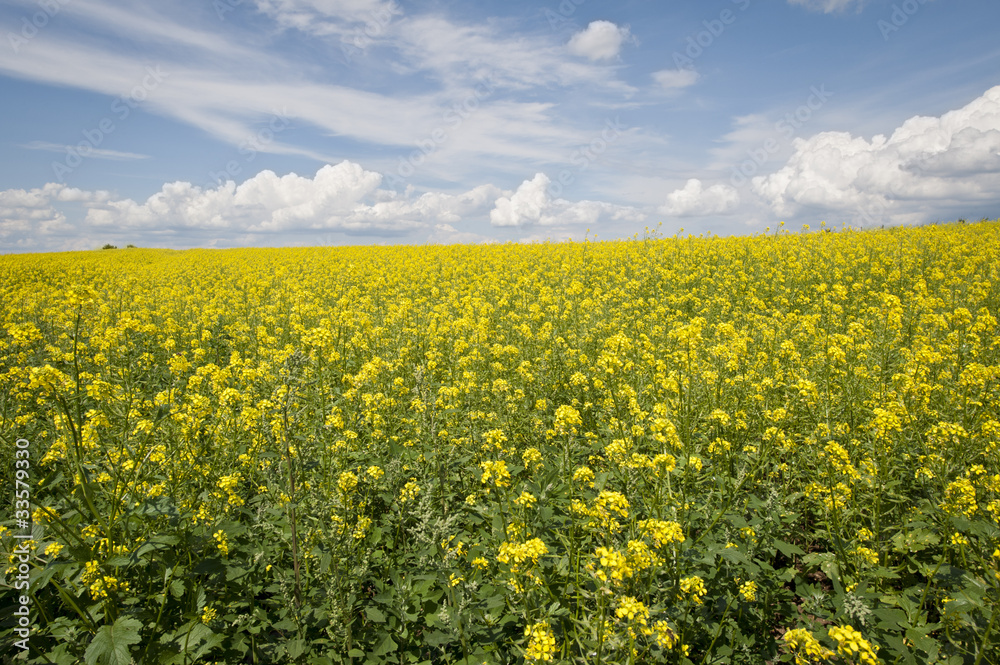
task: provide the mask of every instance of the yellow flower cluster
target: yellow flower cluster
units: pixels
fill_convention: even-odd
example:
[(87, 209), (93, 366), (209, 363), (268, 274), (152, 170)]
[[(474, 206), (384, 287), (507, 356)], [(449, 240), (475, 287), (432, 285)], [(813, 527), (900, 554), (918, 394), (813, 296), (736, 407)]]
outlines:
[(489, 484), (491, 479), (496, 487), (508, 487), (511, 480), (511, 476), (506, 464), (503, 460), (496, 460), (494, 461), (485, 461), (480, 464), (482, 471), (481, 483)]
[(944, 492), (944, 500), (941, 505), (942, 510), (951, 515), (963, 515), (970, 518), (978, 509), (975, 485), (967, 478), (958, 478), (947, 485)]
[(589, 487), (593, 488), (595, 475), (592, 469), (585, 466), (581, 466), (574, 470), (572, 478), (574, 482), (589, 486)]
[(739, 594), (748, 602), (753, 602), (757, 600), (758, 585), (753, 581), (746, 581), (739, 585)]
[(126, 592), (130, 589), (128, 581), (120, 583), (118, 579), (112, 576), (103, 574), (100, 564), (96, 561), (87, 561), (80, 579), (86, 584), (92, 597), (97, 600), (107, 599), (112, 591)]
[(526, 469), (537, 470), (543, 467), (542, 454), (536, 447), (531, 447), (522, 452), (522, 463)]
[(534, 506), (537, 502), (537, 498), (532, 494), (524, 490), (519, 497), (513, 501), (514, 503), (519, 506), (526, 508), (530, 508)]
[(582, 426), (582, 419), (580, 413), (574, 407), (567, 405), (562, 405), (556, 409), (554, 417), (554, 427), (556, 432), (560, 434), (576, 434), (578, 427)]
[(537, 537), (524, 542), (505, 542), (501, 544), (496, 558), (498, 562), (506, 564), (512, 564), (512, 569), (529, 560), (533, 565), (538, 563), (538, 558), (548, 553), (548, 549), (543, 541)]
[(648, 609), (642, 602), (631, 596), (626, 596), (620, 599), (618, 606), (615, 611), (616, 616), (620, 619), (626, 619), (629, 621), (635, 621), (643, 626), (647, 626), (647, 621), (650, 615)]
[(796, 665), (810, 665), (827, 660), (834, 655), (832, 651), (824, 647), (807, 629), (792, 629), (785, 632), (782, 639), (794, 655)]
[(529, 639), (528, 645), (525, 655), (526, 662), (548, 662), (553, 660), (557, 650), (555, 637), (549, 624), (544, 622), (540, 622), (531, 625), (525, 628), (525, 637)]
[(420, 491), (420, 487), (417, 483), (415, 478), (411, 478), (400, 491), (399, 498), (400, 503), (405, 504), (414, 500)]
[(599, 567), (595, 566), (593, 562), (587, 565), (587, 569), (603, 582), (610, 580), (620, 582), (633, 575), (634, 569), (630, 566), (627, 555), (619, 551), (602, 546), (595, 550), (594, 556)]
[(343, 471), (338, 478), (338, 488), (344, 497), (348, 497), (354, 490), (357, 486), (359, 480), (356, 474), (350, 471)]
[(653, 541), (654, 545), (659, 548), (665, 545), (684, 543), (685, 537), (681, 525), (676, 522), (652, 519), (638, 521), (637, 525), (642, 532)]
[(705, 586), (704, 581), (700, 576), (691, 576), (680, 580), (680, 589), (682, 593), (687, 595), (697, 604), (702, 604), (702, 598), (707, 594), (707, 590)]
[(598, 496), (594, 501), (594, 506), (589, 512), (595, 523), (603, 529), (613, 532), (620, 530), (621, 526), (617, 518), (628, 518), (629, 512), (629, 503), (627, 499), (622, 493), (611, 490), (601, 490)]
[(877, 655), (877, 647), (873, 647), (863, 636), (860, 632), (849, 626), (832, 626), (828, 632), (830, 637), (837, 642), (837, 654), (852, 657), (856, 654), (860, 663), (867, 665), (876, 665), (879, 661)]
[(658, 620), (653, 625), (653, 630), (656, 643), (661, 649), (670, 650), (678, 645), (678, 635), (670, 626), (668, 622), (664, 620)]
[(227, 534), (222, 530), (218, 530), (212, 535), (216, 542), (216, 546), (218, 550), (223, 556), (227, 556), (229, 552), (229, 548)]

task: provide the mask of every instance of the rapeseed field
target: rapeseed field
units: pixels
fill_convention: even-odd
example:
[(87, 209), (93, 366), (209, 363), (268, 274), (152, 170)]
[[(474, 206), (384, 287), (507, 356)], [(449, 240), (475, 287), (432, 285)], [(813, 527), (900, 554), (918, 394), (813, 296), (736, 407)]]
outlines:
[[(0, 463), (4, 480), (0, 554), (5, 568), (0, 635), (4, 655), (27, 663), (685, 663), (981, 664), (1000, 663), (1000, 221), (910, 228), (774, 233), (742, 238), (684, 237), (515, 245), (166, 251), (137, 249), (0, 257)], [(30, 638), (13, 611), (28, 597)]]

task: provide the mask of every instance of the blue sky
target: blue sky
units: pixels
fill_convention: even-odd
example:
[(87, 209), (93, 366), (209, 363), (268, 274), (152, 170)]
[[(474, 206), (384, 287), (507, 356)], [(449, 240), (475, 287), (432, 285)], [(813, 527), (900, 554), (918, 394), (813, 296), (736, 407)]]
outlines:
[(993, 0), (801, 0), (462, 2), (455, 0), (175, 0), (167, 4), (126, 0), (7, 0), (0, 8), (0, 253), (87, 249), (110, 243), (174, 248), (396, 243), (439, 243), (623, 237), (659, 226), (662, 233), (753, 234), (786, 221), (787, 226), (912, 224), (1000, 216), (1000, 4)]

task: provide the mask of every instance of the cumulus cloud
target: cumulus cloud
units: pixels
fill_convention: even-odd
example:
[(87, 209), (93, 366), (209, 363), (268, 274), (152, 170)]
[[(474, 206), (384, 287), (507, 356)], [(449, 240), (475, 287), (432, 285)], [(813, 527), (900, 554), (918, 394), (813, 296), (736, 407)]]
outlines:
[(630, 37), (630, 31), (628, 27), (620, 27), (611, 22), (604, 20), (598, 20), (590, 23), (587, 28), (574, 35), (569, 42), (568, 47), (569, 52), (575, 55), (588, 58), (593, 61), (602, 60), (608, 60), (618, 57), (623, 43)]
[(698, 72), (692, 69), (665, 69), (653, 73), (652, 75), (655, 81), (665, 90), (673, 90), (688, 87), (696, 83), (699, 77)]
[(144, 201), (117, 197), (106, 191), (85, 191), (54, 182), (37, 189), (0, 191), (0, 248), (7, 251), (87, 249), (109, 242), (180, 246), (218, 246), (287, 243), (294, 238), (338, 233), (373, 236), (405, 236), (431, 242), (484, 242), (496, 240), (469, 228), (468, 221), (489, 222), (495, 227), (564, 227), (612, 222), (643, 222), (647, 214), (640, 209), (597, 201), (570, 201), (551, 197), (548, 177), (541, 173), (521, 184), (515, 191), (504, 191), (489, 183), (458, 194), (434, 191), (418, 194), (382, 189), (383, 176), (349, 161), (321, 167), (313, 177), (263, 171), (240, 184), (231, 181), (205, 188), (186, 182), (170, 182)]
[(842, 12), (856, 6), (858, 11), (862, 9), (866, 0), (789, 0), (789, 4), (802, 6), (813, 11), (819, 11), (826, 13)]
[(739, 193), (732, 187), (722, 184), (716, 184), (705, 188), (700, 179), (689, 179), (686, 183), (684, 188), (676, 190), (667, 195), (667, 203), (658, 210), (663, 214), (679, 217), (716, 215), (730, 213), (739, 205), (740, 201)]
[(315, 231), (403, 231), (424, 227), (432, 223), (454, 223), (478, 209), (484, 208), (502, 192), (487, 184), (457, 196), (433, 191), (411, 200), (380, 188), (382, 176), (347, 160), (336, 165), (325, 165), (311, 178), (292, 173), (280, 177), (271, 171), (263, 171), (239, 185), (231, 181), (214, 188), (204, 189), (187, 182), (169, 183), (143, 203), (128, 199), (111, 201), (90, 207), (86, 220), (94, 226), (137, 229), (192, 228), (264, 233)]
[(496, 200), (494, 209), (490, 212), (490, 222), (495, 226), (519, 226), (540, 222), (543, 213), (550, 205), (550, 199), (546, 190), (550, 184), (549, 178), (545, 174), (539, 173), (532, 179), (524, 181), (512, 195), (500, 198)]
[(554, 199), (549, 192), (550, 179), (543, 173), (537, 173), (532, 180), (525, 180), (516, 190), (497, 199), (490, 213), (490, 221), (493, 226), (502, 227), (522, 227), (535, 225), (550, 226), (594, 224), (603, 219), (618, 221), (643, 221), (646, 214), (635, 208), (602, 202), (588, 201), (570, 202), (563, 199)]
[(106, 193), (93, 193), (88, 195), (78, 190), (71, 189), (57, 183), (51, 183), (42, 187), (29, 190), (15, 189), (0, 191), (0, 247), (14, 249), (21, 251), (37, 251), (45, 248), (39, 240), (39, 236), (48, 236), (64, 233), (70, 230), (65, 214), (57, 209), (53, 202), (59, 201), (92, 200)]
[(347, 161), (323, 167), (312, 177), (263, 171), (239, 185), (231, 181), (206, 189), (188, 182), (170, 182), (144, 201), (116, 197), (106, 191), (85, 191), (54, 182), (32, 190), (15, 189), (0, 191), (0, 250), (86, 249), (111, 241), (189, 246), (251, 244), (265, 238), (288, 238), (306, 233), (340, 233), (375, 236), (396, 235), (420, 232), (439, 241), (446, 237), (469, 243), (479, 237), (455, 226), (471, 218), (484, 218), (494, 202), (504, 192), (492, 185), (481, 185), (463, 193), (428, 192), (420, 195), (404, 194), (380, 188), (382, 175)]
[(845, 211), (877, 210), (906, 212), (933, 202), (939, 206), (997, 200), (1000, 189), (1000, 86), (996, 86), (966, 106), (937, 117), (913, 117), (906, 121), (888, 137), (878, 135), (869, 140), (843, 132), (823, 132), (806, 139), (796, 139), (793, 154), (785, 165), (774, 174), (753, 178), (753, 190), (780, 215), (792, 214), (805, 205)]

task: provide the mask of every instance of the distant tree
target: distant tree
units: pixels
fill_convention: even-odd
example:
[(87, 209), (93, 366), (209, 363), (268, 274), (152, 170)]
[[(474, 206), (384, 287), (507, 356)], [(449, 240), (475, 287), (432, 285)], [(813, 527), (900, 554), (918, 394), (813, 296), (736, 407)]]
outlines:
[(102, 249), (106, 250), (111, 249), (117, 249), (117, 246), (109, 243), (103, 246)]

